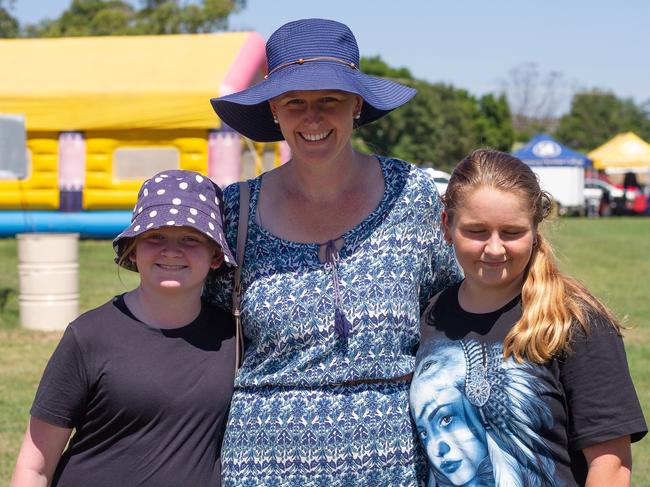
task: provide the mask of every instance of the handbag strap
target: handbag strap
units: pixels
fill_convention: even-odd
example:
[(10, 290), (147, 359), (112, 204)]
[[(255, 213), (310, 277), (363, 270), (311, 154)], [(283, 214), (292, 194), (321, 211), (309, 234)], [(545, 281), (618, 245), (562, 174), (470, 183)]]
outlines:
[(244, 258), (245, 247), (247, 239), (250, 190), (248, 182), (239, 182), (239, 188), (240, 192), (238, 230), (237, 237), (236, 256), (237, 266), (234, 277), (234, 284), (232, 298), (232, 312), (235, 319), (236, 331), (236, 354), (235, 358), (236, 362), (235, 373), (237, 375), (242, 362), (243, 348), (243, 336), (241, 326), (240, 308), (241, 294), (241, 276)]

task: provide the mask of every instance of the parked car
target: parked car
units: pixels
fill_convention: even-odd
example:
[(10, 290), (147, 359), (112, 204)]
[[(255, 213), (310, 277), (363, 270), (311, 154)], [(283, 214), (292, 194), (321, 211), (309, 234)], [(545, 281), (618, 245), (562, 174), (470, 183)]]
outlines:
[(449, 173), (431, 168), (424, 168), (423, 170), (432, 177), (440, 195), (442, 195), (445, 193), (449, 180), (451, 176)]
[(584, 196), (588, 214), (598, 214), (599, 216), (641, 214), (645, 213), (647, 206), (647, 202), (646, 197), (640, 189), (636, 187), (630, 187), (624, 188), (623, 186), (615, 185), (606, 180), (597, 178), (585, 178), (585, 183)]

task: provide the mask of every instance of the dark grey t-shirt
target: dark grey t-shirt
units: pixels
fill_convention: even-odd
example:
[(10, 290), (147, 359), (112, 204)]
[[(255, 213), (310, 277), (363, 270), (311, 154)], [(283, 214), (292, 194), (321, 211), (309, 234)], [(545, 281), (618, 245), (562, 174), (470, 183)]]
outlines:
[(521, 303), (519, 297), (493, 313), (477, 314), (464, 311), (457, 302), (458, 284), (439, 294), (422, 315), (421, 340), (410, 394), (411, 410), (429, 461), (431, 486), (464, 485), (472, 480), (481, 485), (569, 486), (584, 485), (588, 468), (581, 449), (609, 440), (629, 435), (636, 442), (646, 434), (647, 428), (629, 372), (622, 340), (613, 327), (601, 317), (593, 318), (588, 335), (576, 329), (573, 336), (571, 353), (542, 365), (503, 359), (503, 339), (521, 316)]
[(234, 322), (230, 313), (204, 303), (199, 318), (184, 327), (168, 330), (152, 328), (132, 318), (120, 295), (104, 305), (81, 316), (69, 325), (45, 370), (31, 410), (31, 415), (54, 425), (76, 430), (56, 469), (53, 486), (124, 487), (142, 485), (161, 487), (170, 486), (220, 486), (220, 449), (233, 387), (235, 357)]

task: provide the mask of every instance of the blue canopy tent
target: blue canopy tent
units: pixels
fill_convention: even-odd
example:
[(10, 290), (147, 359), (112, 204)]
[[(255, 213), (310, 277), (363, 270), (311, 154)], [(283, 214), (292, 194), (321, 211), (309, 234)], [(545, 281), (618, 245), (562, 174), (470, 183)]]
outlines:
[(585, 208), (584, 185), (584, 169), (592, 165), (591, 160), (584, 155), (561, 144), (548, 135), (544, 134), (539, 134), (534, 137), (523, 147), (513, 154), (530, 166), (538, 176), (542, 188), (550, 193), (554, 199), (560, 214), (569, 213), (584, 214)]
[(588, 157), (561, 144), (548, 135), (544, 134), (539, 134), (534, 137), (520, 149), (516, 151), (513, 155), (517, 157), (530, 166), (571, 166), (588, 167), (592, 165), (592, 161)]

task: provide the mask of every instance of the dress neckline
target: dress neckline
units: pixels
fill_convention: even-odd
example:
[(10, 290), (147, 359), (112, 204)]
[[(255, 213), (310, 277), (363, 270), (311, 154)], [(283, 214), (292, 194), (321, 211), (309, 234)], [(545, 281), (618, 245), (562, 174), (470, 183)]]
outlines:
[[(357, 240), (358, 236), (365, 227), (383, 213), (385, 208), (390, 202), (390, 196), (392, 192), (390, 187), (391, 181), (388, 170), (388, 158), (381, 156), (374, 156), (378, 160), (382, 174), (384, 183), (384, 189), (381, 200), (375, 208), (360, 222), (345, 232), (334, 240), (335, 241), (342, 239), (346, 242), (339, 254), (346, 254), (345, 249), (349, 247), (352, 242)], [(249, 217), (249, 228), (252, 227), (257, 231), (268, 239), (289, 247), (308, 249), (312, 249), (316, 252), (328, 242), (299, 242), (282, 238), (272, 233), (262, 226), (258, 224), (256, 219), (257, 213), (257, 204), (262, 185), (263, 174), (251, 181), (251, 195)]]

